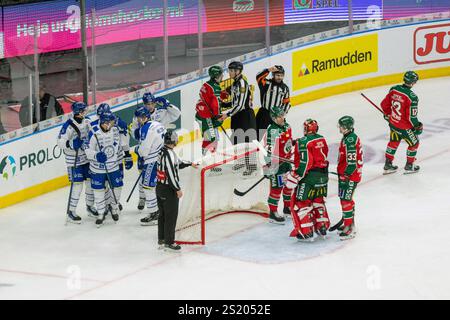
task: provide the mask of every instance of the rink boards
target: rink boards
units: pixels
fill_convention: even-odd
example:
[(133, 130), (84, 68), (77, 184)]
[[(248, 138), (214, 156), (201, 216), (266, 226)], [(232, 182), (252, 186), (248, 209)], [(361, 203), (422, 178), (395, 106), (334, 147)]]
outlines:
[[(439, 21), (429, 21), (425, 19), (398, 21), (380, 29), (376, 23), (357, 27), (352, 35), (345, 34), (346, 27), (298, 39), (274, 46), (270, 57), (265, 56), (264, 50), (244, 55), (236, 59), (246, 62), (244, 72), (252, 85), (257, 73), (269, 66), (282, 64), (288, 71), (285, 80), (291, 89), (291, 104), (295, 106), (305, 102), (356, 90), (401, 82), (402, 73), (408, 70), (414, 70), (418, 72), (421, 79), (450, 75), (450, 52), (448, 51), (450, 34), (450, 19), (446, 18)], [(67, 185), (66, 169), (63, 156), (55, 143), (63, 118), (59, 118), (59, 124), (53, 120), (47, 124), (47, 128), (38, 132), (15, 138), (10, 135), (8, 140), (0, 143), (0, 208), (31, 198)], [(145, 90), (164, 95), (173, 95), (178, 97), (182, 113), (181, 118), (181, 134), (185, 143), (199, 138), (194, 122), (194, 106), (197, 100), (200, 87), (207, 79), (193, 73), (171, 80), (167, 90), (160, 84), (108, 101), (115, 111), (130, 113), (136, 106), (139, 97)], [(259, 93), (255, 92), (255, 107), (259, 106)], [(221, 63), (224, 67), (233, 59)]]

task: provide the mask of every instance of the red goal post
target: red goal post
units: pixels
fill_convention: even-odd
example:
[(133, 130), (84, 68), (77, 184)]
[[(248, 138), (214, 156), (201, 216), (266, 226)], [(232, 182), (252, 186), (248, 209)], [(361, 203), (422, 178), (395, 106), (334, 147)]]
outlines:
[(184, 195), (181, 201), (176, 230), (176, 243), (181, 244), (195, 244), (204, 245), (206, 241), (206, 221), (228, 214), (250, 214), (268, 217), (267, 201), (268, 183), (263, 183), (242, 198), (234, 194), (234, 188), (245, 189), (252, 185), (262, 177), (262, 168), (259, 150), (256, 146), (250, 143), (245, 143), (221, 150), (203, 157), (200, 165), (197, 169), (191, 168), (182, 171), (181, 182), (183, 186)]

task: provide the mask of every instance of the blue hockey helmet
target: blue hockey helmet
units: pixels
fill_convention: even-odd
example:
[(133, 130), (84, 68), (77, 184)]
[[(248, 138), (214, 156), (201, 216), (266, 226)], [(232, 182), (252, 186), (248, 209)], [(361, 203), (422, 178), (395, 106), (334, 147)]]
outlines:
[(145, 93), (142, 98), (144, 104), (152, 103), (155, 102), (155, 96), (151, 93)]
[(150, 112), (145, 106), (141, 106), (137, 108), (135, 112), (135, 117), (145, 117), (150, 118), (151, 116)]
[(101, 103), (103, 104), (100, 104), (97, 108), (96, 112), (98, 116), (99, 116), (104, 113), (107, 112), (111, 112), (111, 110), (110, 105), (106, 103)]
[(107, 122), (115, 121), (116, 119), (115, 115), (111, 112), (103, 112), (99, 117), (99, 123), (102, 124), (106, 123)]
[(72, 104), (71, 108), (74, 115), (77, 115), (81, 113), (87, 109), (87, 105), (85, 103), (81, 102), (76, 102)]

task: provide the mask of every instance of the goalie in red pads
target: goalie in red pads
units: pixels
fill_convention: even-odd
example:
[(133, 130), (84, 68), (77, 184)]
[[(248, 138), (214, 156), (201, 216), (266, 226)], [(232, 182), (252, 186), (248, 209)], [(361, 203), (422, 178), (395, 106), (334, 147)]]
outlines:
[(297, 140), (294, 155), (294, 160), (295, 168), (288, 175), (286, 187), (291, 189), (295, 188), (294, 195), (291, 202), (291, 210), (294, 229), (290, 235), (302, 241), (306, 240), (310, 241), (313, 240), (314, 232), (322, 236), (326, 236), (330, 223), (324, 199), (327, 195), (328, 175), (328, 146), (325, 138), (317, 133), (319, 128), (317, 121), (308, 118), (304, 123), (304, 137)]

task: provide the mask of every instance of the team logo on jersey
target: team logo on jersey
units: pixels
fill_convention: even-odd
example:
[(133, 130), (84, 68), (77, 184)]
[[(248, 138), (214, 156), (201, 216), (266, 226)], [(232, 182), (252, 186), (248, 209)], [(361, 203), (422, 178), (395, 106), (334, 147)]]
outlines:
[(5, 156), (0, 163), (0, 174), (4, 180), (8, 180), (13, 177), (14, 177), (16, 173), (17, 167), (15, 160), (12, 156)]
[(108, 160), (109, 159), (113, 157), (115, 153), (115, 149), (114, 146), (106, 146), (103, 151), (107, 156)]
[(414, 59), (417, 64), (426, 64), (446, 61), (450, 61), (450, 24), (440, 24), (442, 25), (437, 25), (417, 28), (414, 34)]
[(288, 140), (285, 144), (284, 149), (284, 153), (287, 154), (291, 152), (292, 148), (292, 140)]

